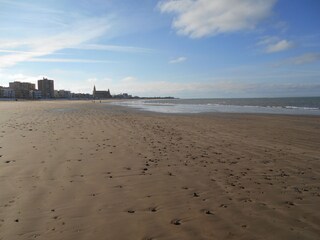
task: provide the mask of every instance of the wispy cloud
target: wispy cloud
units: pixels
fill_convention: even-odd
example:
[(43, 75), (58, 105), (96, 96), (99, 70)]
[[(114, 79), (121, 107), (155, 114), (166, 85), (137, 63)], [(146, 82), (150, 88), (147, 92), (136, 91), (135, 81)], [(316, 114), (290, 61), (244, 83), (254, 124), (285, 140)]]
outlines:
[(0, 41), (0, 48), (19, 48), (23, 47), (28, 49), (25, 51), (18, 52), (11, 54), (0, 56), (0, 68), (10, 67), (20, 62), (27, 61), (34, 58), (48, 55), (52, 54), (63, 49), (70, 48), (85, 43), (90, 40), (96, 39), (106, 33), (110, 26), (106, 18), (92, 18), (79, 21), (71, 24), (67, 30), (55, 35), (40, 38), (24, 40), (20, 42), (18, 41)]
[(40, 75), (36, 76), (28, 75), (20, 73), (11, 74), (9, 73), (4, 73), (0, 72), (0, 79), (9, 83), (9, 82), (14, 81), (29, 82), (33, 83), (37, 83), (37, 80), (42, 79), (44, 77), (48, 77), (46, 76)]
[[(40, 52), (23, 51), (14, 50), (10, 50), (0, 49), (0, 54), (1, 52), (4, 53), (17, 53), (21, 54), (19, 53), (26, 54), (36, 54)], [(58, 55), (63, 55), (63, 53), (53, 53), (51, 54)], [(48, 53), (46, 52), (42, 52), (42, 54), (46, 55)], [(0, 44), (1, 46), (1, 42)]]
[(101, 60), (89, 59), (77, 59), (59, 58), (32, 58), (25, 61), (30, 62), (52, 62), (69, 63), (116, 63), (116, 61)]
[(266, 49), (267, 54), (268, 53), (271, 53), (283, 51), (287, 50), (293, 47), (294, 45), (291, 41), (285, 40), (281, 40), (273, 44), (268, 45)]
[(0, 0), (0, 4), (3, 4), (15, 7), (15, 8), (19, 8), (24, 10), (25, 11), (32, 11), (44, 13), (46, 14), (51, 13), (57, 14), (58, 13), (63, 13), (65, 12), (54, 9), (41, 7), (35, 4), (31, 4), (26, 2), (19, 1), (5, 0)]
[(155, 51), (155, 50), (147, 48), (138, 47), (130, 46), (112, 45), (93, 44), (82, 44), (80, 45), (72, 47), (76, 49), (89, 50), (108, 51), (120, 52), (133, 53), (151, 53)]
[(279, 37), (271, 36), (265, 36), (267, 37), (263, 37), (257, 44), (259, 46), (263, 46), (264, 50), (264, 52), (268, 53), (272, 53), (284, 51), (288, 50), (294, 47), (295, 46), (293, 42), (285, 39), (280, 39)]
[(295, 57), (289, 58), (275, 64), (274, 65), (274, 66), (291, 65), (302, 65), (316, 62), (320, 61), (320, 53), (318, 52), (314, 52), (316, 53), (306, 53)]
[[(34, 26), (38, 26), (47, 27), (49, 31), (56, 27), (67, 27), (68, 23), (72, 22), (74, 14), (73, 12), (71, 13), (61, 9), (62, 5), (55, 4), (50, 7), (50, 3), (47, 5), (48, 1), (27, 1), (5, 0), (0, 0), (1, 7), (7, 10), (1, 13), (1, 15), (7, 18), (6, 26), (10, 25), (11, 22), (19, 23), (23, 24), (16, 24), (15, 29), (19, 29), (19, 33), (28, 30), (28, 31), (33, 30)], [(11, 12), (14, 11), (14, 14)], [(65, 20), (68, 19), (68, 21)]]
[(173, 59), (168, 62), (171, 64), (175, 64), (184, 62), (188, 59), (185, 57), (180, 57)]
[(270, 14), (272, 9), (277, 0), (198, 0), (164, 0), (157, 5), (161, 12), (166, 13), (173, 13), (175, 17), (172, 24), (173, 28), (177, 30), (178, 34), (186, 35), (192, 38), (199, 38), (212, 35), (216, 35), (222, 33), (239, 31), (241, 30), (254, 29), (258, 22), (265, 18)]

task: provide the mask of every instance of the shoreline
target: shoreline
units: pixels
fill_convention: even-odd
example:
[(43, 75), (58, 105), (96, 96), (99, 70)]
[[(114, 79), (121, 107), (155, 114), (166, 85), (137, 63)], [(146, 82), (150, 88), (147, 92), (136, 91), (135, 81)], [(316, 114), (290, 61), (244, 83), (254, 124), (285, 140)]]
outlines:
[[(291, 116), (311, 116), (320, 117), (320, 109), (318, 108), (295, 107), (293, 106), (288, 107), (274, 106), (268, 106), (242, 105), (232, 105), (216, 104), (221, 109), (217, 110), (204, 110), (196, 112), (192, 112), (192, 110), (174, 111), (162, 110), (157, 109), (158, 107), (162, 107), (167, 105), (154, 105), (154, 108), (147, 108), (151, 106), (148, 104), (133, 105), (123, 104), (118, 104), (120, 103), (145, 101), (156, 100), (169, 100), (167, 99), (103, 99), (99, 100), (87, 99), (54, 99), (32, 100), (24, 99), (16, 101), (12, 100), (11, 101), (7, 100), (1, 101), (0, 98), (0, 103), (13, 102), (79, 102), (92, 102), (113, 105), (130, 109), (135, 109), (136, 111), (156, 113), (164, 114), (183, 115), (193, 115), (198, 114), (202, 115), (229, 114), (268, 115)], [(173, 104), (173, 106), (178, 106), (191, 105), (189, 104), (179, 104)], [(237, 110), (228, 110), (228, 108), (233, 108)], [(182, 100), (180, 99), (172, 99), (175, 100)], [(190, 100), (189, 98), (184, 100)], [(195, 100), (201, 100), (200, 98)], [(252, 111), (248, 111), (249, 108)], [(243, 110), (246, 108), (248, 110)]]
[(318, 108), (303, 107), (287, 106), (276, 106), (242, 105), (231, 105), (215, 103), (190, 103), (186, 102), (182, 103), (184, 101), (190, 101), (189, 99), (183, 100), (178, 99), (176, 103), (175, 101), (166, 102), (163, 100), (164, 104), (157, 100), (155, 102), (149, 101), (143, 102), (146, 100), (131, 100), (115, 101), (111, 101), (111, 104), (133, 108), (142, 111), (157, 112), (161, 113), (178, 114), (191, 114), (214, 113), (220, 113), (261, 114), (284, 115), (309, 115), (320, 116), (320, 109)]

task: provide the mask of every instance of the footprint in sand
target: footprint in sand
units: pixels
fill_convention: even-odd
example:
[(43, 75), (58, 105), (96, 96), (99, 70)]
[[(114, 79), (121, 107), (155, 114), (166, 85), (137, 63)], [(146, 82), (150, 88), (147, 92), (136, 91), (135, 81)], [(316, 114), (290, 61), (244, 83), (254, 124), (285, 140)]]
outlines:
[(285, 201), (285, 204), (292, 206), (294, 206), (294, 203), (291, 201)]
[(148, 209), (152, 212), (157, 212), (157, 208), (155, 207), (151, 207)]
[(173, 219), (171, 222), (171, 224), (176, 225), (181, 225), (181, 220), (179, 219)]
[(202, 210), (205, 214), (210, 215), (214, 215), (214, 213), (212, 211), (208, 210)]

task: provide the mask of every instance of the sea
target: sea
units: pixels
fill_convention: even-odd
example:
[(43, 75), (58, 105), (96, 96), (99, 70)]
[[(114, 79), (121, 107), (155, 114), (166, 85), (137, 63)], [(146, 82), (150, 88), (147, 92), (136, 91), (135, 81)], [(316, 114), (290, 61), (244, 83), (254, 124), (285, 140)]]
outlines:
[(129, 107), (141, 110), (161, 113), (184, 114), (209, 113), (249, 113), (272, 114), (301, 115), (320, 115), (320, 97), (289, 97), (287, 98), (225, 98), (197, 99), (156, 99), (152, 100), (142, 99), (118, 101), (112, 102), (112, 104)]

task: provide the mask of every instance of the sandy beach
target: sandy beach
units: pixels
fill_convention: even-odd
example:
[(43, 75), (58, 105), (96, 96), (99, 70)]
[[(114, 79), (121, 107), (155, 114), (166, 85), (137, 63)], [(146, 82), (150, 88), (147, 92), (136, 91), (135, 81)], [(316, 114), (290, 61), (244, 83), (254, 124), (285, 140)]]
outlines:
[(0, 102), (0, 240), (37, 239), (96, 239), (246, 239), (320, 239), (320, 117), (266, 115), (232, 114), (173, 115), (142, 112), (122, 107), (88, 101), (46, 101), (26, 102)]

